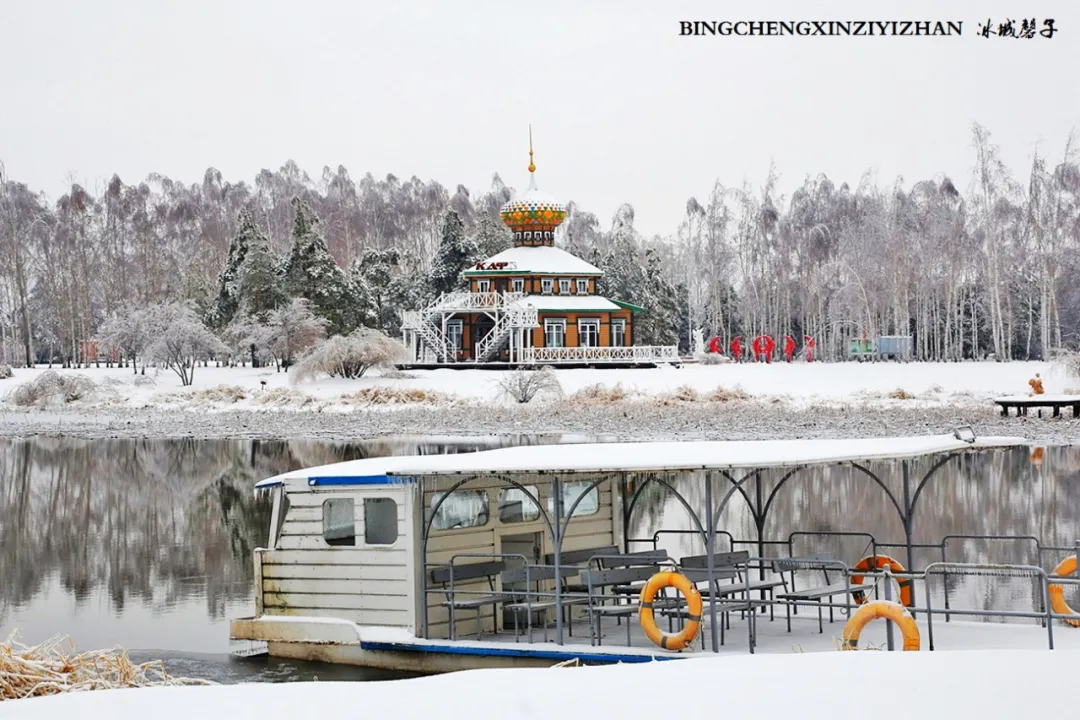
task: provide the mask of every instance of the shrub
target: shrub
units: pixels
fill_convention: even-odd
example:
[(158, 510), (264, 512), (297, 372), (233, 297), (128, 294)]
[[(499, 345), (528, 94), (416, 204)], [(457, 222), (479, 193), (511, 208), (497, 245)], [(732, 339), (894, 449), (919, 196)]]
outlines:
[(348, 401), (372, 405), (401, 404), (438, 404), (449, 400), (450, 396), (435, 391), (418, 388), (403, 388), (374, 386), (362, 389), (354, 393), (343, 394), (342, 398)]
[(624, 401), (631, 397), (633, 393), (624, 388), (621, 383), (617, 383), (613, 386), (606, 386), (598, 383), (581, 388), (570, 397), (572, 402), (593, 403), (612, 403)]
[(751, 399), (750, 395), (742, 389), (738, 387), (730, 389), (719, 386), (704, 397), (705, 401), (720, 402), (743, 401)]
[(367, 328), (360, 328), (345, 336), (336, 335), (319, 343), (299, 359), (292, 371), (293, 382), (313, 380), (320, 374), (351, 379), (362, 377), (372, 367), (390, 369), (405, 358), (405, 349), (402, 344), (379, 331)]
[(887, 394), (889, 398), (901, 400), (914, 399), (915, 395), (909, 393), (902, 388), (898, 388)]
[(562, 396), (562, 387), (550, 366), (545, 366), (538, 370), (518, 370), (506, 373), (499, 379), (498, 384), (502, 393), (521, 405), (529, 402), (538, 395), (543, 394)]
[(9, 403), (21, 407), (40, 407), (49, 405), (70, 403), (91, 398), (98, 392), (98, 385), (86, 375), (64, 375), (52, 370), (48, 370), (35, 379), (18, 386), (10, 392), (7, 399)]
[(13, 371), (10, 365), (0, 363), (0, 379), (8, 379), (13, 377)]
[(697, 390), (689, 385), (683, 385), (668, 393), (659, 395), (658, 399), (665, 405), (676, 403), (696, 402), (701, 399)]

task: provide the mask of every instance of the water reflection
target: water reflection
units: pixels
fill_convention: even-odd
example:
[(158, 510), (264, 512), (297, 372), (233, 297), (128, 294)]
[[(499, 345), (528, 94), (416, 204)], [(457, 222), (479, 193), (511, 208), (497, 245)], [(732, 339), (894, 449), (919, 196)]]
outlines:
[[(251, 492), (256, 481), (284, 471), (364, 457), (470, 451), (508, 445), (590, 440), (582, 437), (511, 436), (487, 438), (389, 438), (345, 444), (308, 441), (161, 440), (96, 440), (62, 439), (0, 440), (0, 612), (0, 635), (18, 629), (24, 642), (39, 642), (55, 634), (70, 634), (83, 649), (119, 644), (198, 667), (202, 657), (216, 657), (221, 667), (188, 674), (235, 679), (281, 679), (328, 675), (297, 663), (221, 664), (228, 647), (227, 619), (253, 612), (251, 549), (265, 542), (269, 518), (267, 499)], [(1050, 448), (1034, 463), (1027, 449), (980, 454), (946, 466), (925, 486), (914, 516), (915, 542), (935, 542), (949, 534), (1035, 535), (1045, 544), (1070, 545), (1080, 537), (1080, 518), (1075, 511), (1080, 495), (1080, 448)], [(793, 531), (866, 531), (882, 542), (903, 542), (903, 531), (895, 509), (881, 489), (849, 466), (800, 471), (776, 495), (765, 530), (769, 538), (786, 540)], [(645, 490), (631, 527), (633, 537), (650, 537), (656, 527), (692, 529), (685, 510), (658, 484)], [(1037, 564), (1039, 559), (1030, 543), (957, 540), (948, 546), (949, 559)], [(831, 551), (851, 564), (867, 551), (867, 538), (804, 536), (791, 538), (794, 552)], [(1030, 589), (1022, 584), (975, 590), (961, 583), (962, 602), (977, 605), (1024, 601)], [(737, 495), (721, 513), (719, 526), (742, 538), (754, 537), (753, 521), (742, 499)], [(701, 552), (700, 540), (691, 535), (667, 535), (660, 542), (674, 557)], [(871, 465), (897, 497), (902, 497), (898, 463)], [(701, 486), (685, 482), (678, 488), (696, 508), (705, 503)], [(765, 473), (762, 490), (767, 498), (781, 475)], [(916, 556), (919, 565), (938, 559), (940, 551), (922, 550)], [(929, 469), (929, 461), (912, 462), (912, 477), (917, 480)], [(1050, 553), (1041, 560), (1050, 569), (1064, 553)]]

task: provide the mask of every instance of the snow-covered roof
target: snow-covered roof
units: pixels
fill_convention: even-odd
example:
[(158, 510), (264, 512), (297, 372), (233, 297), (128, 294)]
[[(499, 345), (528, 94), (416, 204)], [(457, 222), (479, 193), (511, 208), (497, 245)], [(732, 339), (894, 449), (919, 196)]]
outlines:
[(369, 458), (292, 471), (260, 482), (256, 487), (267, 487), (292, 478), (331, 481), (385, 482), (388, 475), (398, 477), (437, 474), (536, 472), (660, 471), (702, 469), (754, 469), (829, 464), (880, 459), (898, 459), (969, 450), (1027, 445), (1027, 440), (1019, 437), (983, 437), (969, 443), (950, 435), (920, 437), (811, 440), (655, 442), (632, 442), (521, 446), (458, 454)]
[(603, 275), (602, 271), (589, 263), (559, 248), (548, 246), (531, 247), (525, 246), (507, 249), (483, 261), (483, 267), (488, 268), (491, 264), (506, 263), (505, 267), (497, 270), (478, 269), (474, 267), (464, 271), (465, 276), (490, 274), (494, 273), (505, 274), (598, 275)]
[(623, 308), (604, 297), (592, 295), (529, 295), (522, 299), (516, 304), (533, 306), (539, 311), (617, 311)]

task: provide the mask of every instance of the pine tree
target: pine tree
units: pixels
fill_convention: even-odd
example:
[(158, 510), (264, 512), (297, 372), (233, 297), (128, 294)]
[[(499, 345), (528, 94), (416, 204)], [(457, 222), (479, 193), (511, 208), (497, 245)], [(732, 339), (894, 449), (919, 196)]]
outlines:
[(295, 215), (292, 248), (283, 266), (282, 271), (286, 291), (290, 297), (303, 297), (311, 302), (316, 313), (327, 319), (330, 334), (346, 334), (357, 326), (356, 294), (346, 274), (336, 263), (329, 251), (317, 217), (306, 203), (294, 196), (292, 203)]
[(457, 213), (451, 210), (446, 213), (442, 229), (441, 241), (430, 271), (430, 286), (437, 295), (465, 289), (466, 283), (461, 273), (476, 261), (479, 253), (471, 238), (466, 237), (463, 224)]
[(210, 327), (219, 329), (231, 322), (239, 308), (239, 292), (238, 281), (240, 269), (252, 244), (259, 242), (265, 242), (265, 238), (258, 229), (250, 212), (245, 209), (240, 211), (238, 218), (239, 227), (237, 233), (230, 242), (226, 266), (218, 276), (218, 291), (207, 315), (207, 322)]
[(280, 261), (265, 240), (261, 239), (249, 246), (243, 262), (239, 267), (237, 284), (238, 288), (239, 312), (264, 322), (270, 312), (285, 304), (287, 300), (279, 270)]
[(365, 305), (369, 312), (373, 326), (390, 335), (396, 334), (400, 330), (399, 308), (394, 302), (395, 268), (399, 266), (400, 255), (396, 249), (390, 248), (385, 250), (368, 250), (354, 265), (350, 273), (351, 278), (363, 297)]
[(476, 222), (476, 227), (473, 237), (473, 244), (476, 248), (478, 259), (482, 260), (490, 257), (513, 246), (513, 235), (500, 219), (488, 213), (483, 213), (478, 215)]

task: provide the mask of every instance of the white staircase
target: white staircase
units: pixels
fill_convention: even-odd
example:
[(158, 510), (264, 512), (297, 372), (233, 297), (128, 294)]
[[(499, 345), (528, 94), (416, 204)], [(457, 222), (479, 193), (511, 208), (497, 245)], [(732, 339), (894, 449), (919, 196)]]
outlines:
[(443, 319), (458, 313), (483, 313), (493, 317), (495, 324), (491, 331), (477, 344), (474, 356), (480, 361), (487, 361), (496, 355), (515, 329), (538, 326), (536, 308), (515, 305), (524, 297), (524, 293), (482, 293), (457, 292), (446, 294), (419, 311), (407, 311), (402, 314), (402, 329), (406, 334), (414, 333), (417, 341), (414, 362), (447, 362), (452, 360), (453, 350), (443, 329)]

